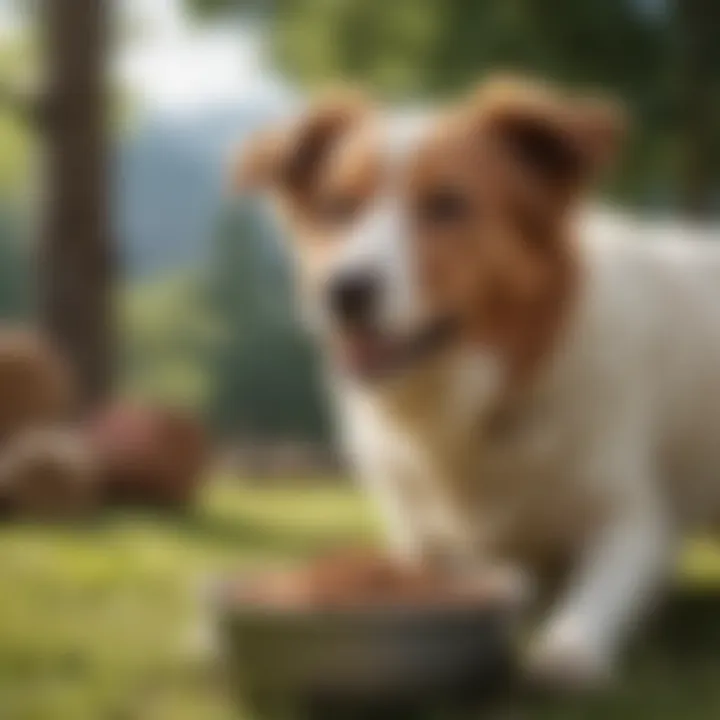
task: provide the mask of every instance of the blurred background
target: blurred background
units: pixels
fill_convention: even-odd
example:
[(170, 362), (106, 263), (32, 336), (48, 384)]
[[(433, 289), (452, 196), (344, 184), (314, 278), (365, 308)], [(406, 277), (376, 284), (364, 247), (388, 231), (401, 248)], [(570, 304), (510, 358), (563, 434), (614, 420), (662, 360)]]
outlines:
[[(281, 243), (271, 222), (254, 203), (233, 201), (224, 190), (224, 171), (230, 153), (249, 132), (300, 107), (308, 91), (333, 81), (359, 81), (394, 102), (444, 98), (467, 89), (489, 71), (509, 68), (614, 93), (629, 105), (635, 125), (623, 165), (608, 191), (620, 201), (656, 211), (707, 215), (720, 208), (720, 9), (714, 0), (283, 0), (117, 0), (110, 2), (0, 0), (0, 253), (0, 313), (9, 320), (38, 312), (83, 370), (88, 396), (102, 394), (113, 374), (127, 391), (193, 407), (202, 413), (214, 431), (241, 447), (252, 442), (327, 445), (328, 431), (310, 350), (296, 328)], [(108, 294), (119, 314), (118, 323), (108, 322)], [(35, 251), (44, 259), (38, 275), (29, 256)]]
[[(375, 536), (372, 515), (341, 481), (315, 359), (294, 315), (291, 281), (277, 228), (256, 202), (231, 198), (224, 182), (229, 155), (253, 130), (298, 110), (314, 88), (340, 81), (361, 82), (394, 104), (451, 98), (496, 69), (513, 69), (615, 94), (628, 105), (634, 123), (622, 165), (607, 188), (608, 196), (643, 211), (704, 219), (720, 213), (720, 2), (711, 0), (0, 0), (0, 320), (40, 327), (63, 350), (78, 378), (81, 406), (92, 409), (114, 393), (186, 410), (202, 421), (222, 461), (193, 515), (176, 518), (123, 514), (79, 530), (11, 526), (0, 529), (0, 718), (54, 718), (210, 718), (231, 716), (208, 679), (190, 670), (178, 648), (191, 601), (188, 588), (200, 574), (239, 562), (299, 556), (342, 541), (370, 542)], [(650, 717), (716, 717), (720, 696), (701, 695), (697, 685), (668, 684), (642, 669), (635, 684)], [(717, 565), (713, 548), (700, 547), (687, 565), (696, 576)], [(704, 664), (696, 677), (707, 678), (710, 665)]]

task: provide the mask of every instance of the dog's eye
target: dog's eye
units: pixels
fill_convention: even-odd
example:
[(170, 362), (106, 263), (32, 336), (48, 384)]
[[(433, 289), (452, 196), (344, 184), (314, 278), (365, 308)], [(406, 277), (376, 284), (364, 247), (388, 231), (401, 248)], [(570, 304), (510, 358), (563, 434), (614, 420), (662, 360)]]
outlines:
[(319, 205), (318, 212), (320, 217), (323, 222), (329, 225), (341, 225), (349, 223), (359, 210), (360, 202), (356, 196), (338, 194), (323, 198)]
[(421, 200), (419, 207), (419, 214), (422, 221), (433, 224), (440, 225), (456, 222), (463, 219), (469, 214), (470, 206), (467, 197), (460, 191), (453, 188), (441, 188), (429, 194)]

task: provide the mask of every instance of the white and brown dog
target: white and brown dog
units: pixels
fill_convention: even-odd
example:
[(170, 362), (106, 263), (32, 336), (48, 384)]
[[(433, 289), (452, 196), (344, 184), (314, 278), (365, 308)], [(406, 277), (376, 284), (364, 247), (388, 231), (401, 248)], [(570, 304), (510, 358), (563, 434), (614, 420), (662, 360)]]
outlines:
[(571, 558), (571, 572), (529, 655), (533, 669), (559, 681), (592, 682), (607, 676), (619, 647), (666, 577), (681, 533), (720, 521), (720, 242), (706, 242), (711, 233), (650, 223), (587, 207), (586, 196), (617, 148), (623, 123), (616, 108), (600, 101), (570, 97), (537, 84), (498, 80), (487, 83), (468, 100), (444, 112), (389, 117), (351, 94), (322, 99), (296, 123), (263, 133), (251, 142), (237, 173), (240, 184), (271, 190), (291, 228), (304, 307), (325, 348), (347, 446), (362, 481), (379, 500), (394, 550), (410, 560), (439, 554), (474, 567), (501, 559), (538, 571), (553, 557)]

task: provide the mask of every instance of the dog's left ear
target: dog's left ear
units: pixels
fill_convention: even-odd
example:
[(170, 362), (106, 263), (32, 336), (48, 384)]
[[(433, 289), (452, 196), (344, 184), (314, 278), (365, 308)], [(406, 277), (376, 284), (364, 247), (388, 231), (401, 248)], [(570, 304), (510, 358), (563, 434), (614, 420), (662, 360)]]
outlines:
[(279, 126), (263, 129), (248, 139), (239, 157), (234, 159), (231, 175), (233, 188), (238, 192), (250, 189), (275, 191), (296, 201), (309, 193), (318, 171), (340, 137), (370, 112), (369, 104), (361, 92), (352, 88), (347, 89), (327, 91), (297, 118)]
[(278, 167), (284, 154), (287, 141), (288, 130), (284, 127), (278, 126), (259, 130), (249, 139), (242, 151), (231, 157), (228, 175), (230, 188), (233, 193), (241, 193), (252, 190), (264, 189), (275, 184)]
[(615, 159), (625, 133), (626, 123), (625, 115), (618, 104), (599, 98), (577, 98), (565, 96), (545, 86), (513, 79), (494, 80), (482, 87), (477, 97), (479, 115), (483, 130), (496, 144), (527, 172), (558, 190), (567, 191), (584, 188), (596, 181)]

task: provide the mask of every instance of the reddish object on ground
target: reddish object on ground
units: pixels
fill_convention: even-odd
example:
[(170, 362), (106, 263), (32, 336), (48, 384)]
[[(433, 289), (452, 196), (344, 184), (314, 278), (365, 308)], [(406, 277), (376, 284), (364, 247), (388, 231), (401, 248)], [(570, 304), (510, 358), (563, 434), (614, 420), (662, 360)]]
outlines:
[(106, 496), (109, 502), (176, 507), (182, 507), (192, 502), (201, 484), (208, 456), (207, 440), (200, 423), (179, 410), (126, 403), (118, 403), (103, 410), (89, 423), (89, 438), (98, 460)]
[(77, 430), (62, 428), (42, 428), (20, 431), (5, 443), (0, 460), (0, 486), (7, 508), (13, 515), (40, 520), (74, 519), (84, 516), (96, 509), (99, 501), (98, 480), (94, 458), (83, 434)]
[(30, 427), (51, 424), (67, 418), (73, 406), (73, 388), (68, 368), (52, 347), (37, 333), (29, 329), (9, 327), (0, 328), (0, 442), (4, 442), (17, 433)]

